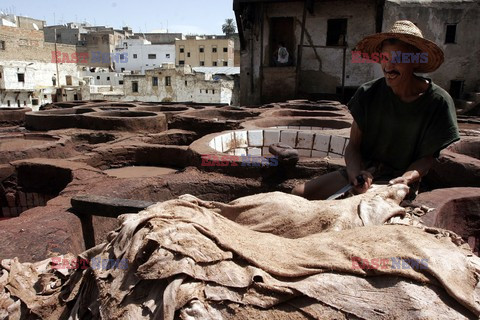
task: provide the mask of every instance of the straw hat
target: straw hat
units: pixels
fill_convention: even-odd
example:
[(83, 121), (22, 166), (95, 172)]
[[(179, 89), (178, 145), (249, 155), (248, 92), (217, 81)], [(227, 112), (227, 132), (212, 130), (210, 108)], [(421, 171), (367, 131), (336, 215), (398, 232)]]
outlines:
[(427, 63), (419, 63), (419, 66), (415, 70), (415, 72), (422, 73), (434, 72), (444, 62), (444, 54), (441, 48), (439, 47), (433, 42), (424, 38), (420, 29), (410, 21), (406, 20), (400, 20), (395, 22), (391, 29), (387, 32), (374, 34), (366, 37), (357, 44), (356, 49), (357, 50), (370, 55), (376, 52), (381, 52), (381, 45), (384, 40), (392, 38), (400, 40), (417, 48), (422, 52), (428, 53), (428, 59)]

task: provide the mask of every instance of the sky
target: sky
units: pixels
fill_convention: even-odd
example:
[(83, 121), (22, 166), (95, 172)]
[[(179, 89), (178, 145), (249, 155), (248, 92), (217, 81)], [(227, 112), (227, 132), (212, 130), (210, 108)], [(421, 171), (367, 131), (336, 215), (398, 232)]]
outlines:
[(233, 0), (159, 0), (155, 1), (137, 0), (130, 1), (120, 0), (25, 0), (0, 0), (0, 11), (38, 19), (46, 20), (47, 25), (62, 24), (69, 22), (87, 22), (93, 25), (105, 25), (116, 28), (127, 26), (131, 27), (134, 32), (149, 32), (168, 29), (169, 32), (180, 32), (186, 34), (222, 34), (221, 26), (228, 17), (234, 19)]

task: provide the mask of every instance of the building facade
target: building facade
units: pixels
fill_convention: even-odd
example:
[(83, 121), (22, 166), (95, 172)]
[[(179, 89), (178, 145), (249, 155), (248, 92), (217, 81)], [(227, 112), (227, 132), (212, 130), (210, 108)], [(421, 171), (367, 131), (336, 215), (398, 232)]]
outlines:
[[(63, 87), (72, 89), (80, 84), (76, 63), (55, 63), (52, 55), (55, 51), (55, 44), (44, 42), (44, 35), (42, 31), (6, 26), (0, 26), (0, 107), (12, 107), (25, 106), (37, 109), (39, 105), (55, 101), (61, 101), (69, 98), (62, 93), (57, 94), (57, 89)], [(76, 46), (59, 44), (56, 48), (70, 56), (76, 52)]]
[(136, 39), (126, 39), (114, 50), (118, 56), (118, 61), (114, 63), (115, 68), (115, 72), (132, 71), (143, 73), (148, 70), (160, 67), (164, 63), (175, 63), (175, 44), (151, 44), (151, 42), (145, 39), (138, 38)]
[(233, 79), (223, 78), (214, 78), (212, 74), (208, 73), (195, 73), (190, 66), (177, 67), (173, 64), (164, 64), (161, 68), (145, 71), (145, 75), (136, 74), (128, 75), (124, 75), (124, 100), (131, 100), (155, 102), (186, 102), (209, 103), (222, 103), (231, 104), (234, 85)]
[[(297, 98), (317, 99), (322, 98), (347, 98), (363, 83), (383, 76), (379, 65), (371, 63), (352, 63), (352, 51), (357, 43), (365, 36), (387, 30), (399, 19), (407, 19), (417, 23), (426, 38), (433, 40), (445, 50), (445, 63), (435, 72), (428, 75), (432, 80), (451, 92), (451, 84), (471, 90), (478, 86), (478, 66), (479, 38), (477, 32), (471, 32), (480, 21), (479, 2), (474, 0), (461, 1), (385, 0), (354, 0), (322, 1), (316, 0), (294, 1), (277, 1), (233, 0), (241, 45), (241, 104), (258, 104)], [(285, 66), (276, 66), (274, 62), (275, 51), (280, 43), (284, 44), (291, 56), (291, 61)], [(455, 43), (444, 43), (448, 33), (452, 34), (454, 28), (457, 28)]]
[(234, 67), (234, 40), (223, 38), (218, 38), (214, 36), (198, 37), (200, 36), (187, 36), (186, 38), (175, 42), (176, 50), (176, 58), (175, 62), (177, 66), (188, 65), (195, 67), (203, 66), (208, 67)]

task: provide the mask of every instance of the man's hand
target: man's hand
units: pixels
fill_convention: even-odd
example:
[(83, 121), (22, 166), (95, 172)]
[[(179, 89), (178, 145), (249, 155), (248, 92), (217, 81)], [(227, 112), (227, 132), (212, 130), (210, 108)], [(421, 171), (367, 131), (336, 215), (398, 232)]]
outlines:
[[(373, 179), (373, 174), (368, 171), (363, 170), (365, 171), (359, 171), (361, 172), (353, 177), (349, 178), (351, 183), (354, 187), (354, 192), (357, 194), (362, 194), (366, 192), (370, 187), (372, 183)], [(361, 174), (365, 182), (361, 185), (356, 177)]]
[(395, 178), (389, 181), (389, 185), (398, 184), (402, 184), (409, 185), (410, 182), (409, 179), (406, 178), (402, 176)]

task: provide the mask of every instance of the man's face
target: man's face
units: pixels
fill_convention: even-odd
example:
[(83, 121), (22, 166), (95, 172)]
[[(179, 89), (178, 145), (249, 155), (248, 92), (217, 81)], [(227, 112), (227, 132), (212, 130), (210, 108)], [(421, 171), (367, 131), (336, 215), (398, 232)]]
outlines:
[(392, 52), (412, 53), (412, 48), (408, 45), (404, 43), (400, 42), (395, 44), (391, 44), (387, 43), (382, 46), (382, 53), (387, 57), (381, 60), (381, 66), (388, 86), (393, 87), (397, 86), (406, 82), (407, 81), (411, 81), (414, 69), (418, 64), (409, 62), (408, 63), (402, 62), (401, 56), (399, 62), (392, 62)]

